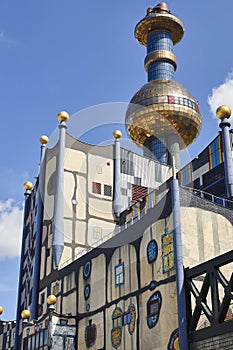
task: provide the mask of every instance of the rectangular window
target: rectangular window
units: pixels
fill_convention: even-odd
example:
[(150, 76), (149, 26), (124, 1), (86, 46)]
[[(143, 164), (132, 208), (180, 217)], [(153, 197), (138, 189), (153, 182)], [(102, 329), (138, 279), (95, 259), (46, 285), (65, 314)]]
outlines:
[(100, 227), (93, 227), (93, 239), (94, 239), (98, 240), (102, 238), (102, 228)]
[(42, 348), (43, 344), (43, 332), (42, 331), (38, 334), (40, 334), (40, 345)]
[(185, 186), (191, 183), (192, 181), (192, 165), (191, 163), (189, 164), (184, 168), (180, 171), (179, 175), (180, 183), (181, 185)]
[(92, 192), (96, 194), (101, 194), (101, 183), (93, 182), (92, 185)]
[(172, 96), (168, 96), (168, 100), (170, 104), (174, 104), (175, 102), (174, 97)]
[(104, 185), (104, 195), (107, 196), (111, 197), (112, 195), (112, 186), (110, 185)]
[(123, 284), (124, 284), (124, 262), (122, 262), (115, 266), (114, 271), (115, 269), (115, 286), (119, 286)]
[(53, 293), (56, 297), (60, 291), (60, 284), (58, 281), (53, 287)]
[(165, 273), (175, 268), (174, 253), (174, 246), (173, 235), (173, 231), (168, 231), (168, 232), (163, 235), (162, 234), (161, 240), (162, 238), (162, 263), (163, 273)]
[(179, 104), (179, 97), (175, 96), (174, 98), (175, 104)]
[(134, 202), (139, 200), (140, 199), (144, 197), (148, 194), (148, 188), (143, 186), (133, 184), (132, 187), (132, 201)]
[(208, 149), (209, 161), (209, 167), (210, 171), (212, 169), (223, 162), (222, 153), (222, 144), (221, 135), (220, 135), (209, 145)]

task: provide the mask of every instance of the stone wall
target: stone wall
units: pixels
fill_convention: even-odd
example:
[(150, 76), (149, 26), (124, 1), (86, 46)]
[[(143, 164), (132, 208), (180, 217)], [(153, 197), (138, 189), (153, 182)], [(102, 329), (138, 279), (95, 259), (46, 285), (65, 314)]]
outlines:
[(190, 345), (190, 350), (232, 350), (233, 348), (233, 332), (229, 332), (215, 337), (213, 337), (203, 340), (196, 342)]

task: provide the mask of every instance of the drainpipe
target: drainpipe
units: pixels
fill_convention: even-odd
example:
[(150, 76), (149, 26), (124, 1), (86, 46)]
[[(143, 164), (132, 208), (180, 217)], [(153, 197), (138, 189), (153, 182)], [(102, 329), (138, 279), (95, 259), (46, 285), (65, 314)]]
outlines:
[(178, 320), (179, 336), (180, 350), (188, 350), (189, 348), (187, 329), (186, 304), (185, 285), (184, 268), (183, 263), (182, 240), (181, 226), (180, 209), (180, 202), (179, 185), (178, 180), (176, 177), (176, 170), (175, 159), (173, 156), (173, 178), (171, 184), (172, 205), (173, 213), (173, 221), (174, 243), (175, 260), (176, 278), (177, 301), (178, 311)]
[(231, 125), (228, 119), (230, 118), (231, 114), (231, 110), (228, 106), (224, 105), (217, 107), (216, 114), (217, 116), (221, 121), (219, 125), (222, 130), (222, 142), (224, 157), (225, 184), (227, 194), (227, 198), (232, 199), (233, 199), (233, 169), (232, 152), (230, 140), (230, 125)]

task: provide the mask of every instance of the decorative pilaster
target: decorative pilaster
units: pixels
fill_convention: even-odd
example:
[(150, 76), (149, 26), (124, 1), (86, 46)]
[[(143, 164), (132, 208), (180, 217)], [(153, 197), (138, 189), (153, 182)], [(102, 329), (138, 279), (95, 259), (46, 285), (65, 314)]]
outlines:
[(217, 107), (216, 113), (217, 117), (222, 121), (219, 125), (222, 130), (222, 142), (224, 157), (225, 184), (226, 188), (227, 198), (232, 199), (233, 197), (233, 169), (232, 152), (230, 140), (230, 125), (231, 125), (228, 119), (230, 118), (231, 114), (231, 110), (228, 106), (224, 105)]
[(54, 263), (57, 268), (58, 266), (63, 252), (64, 246), (64, 198), (63, 194), (64, 186), (64, 162), (65, 142), (65, 138), (67, 126), (66, 122), (70, 118), (67, 112), (62, 111), (58, 115), (58, 121), (60, 122), (59, 129), (60, 129), (59, 136), (59, 146), (57, 160), (57, 170), (56, 168), (57, 177), (56, 190), (54, 204), (54, 212), (52, 230), (52, 248)]
[(120, 216), (122, 206), (121, 205), (121, 164), (120, 143), (120, 139), (122, 135), (121, 131), (117, 130), (115, 130), (113, 134), (114, 138), (115, 138), (114, 153), (114, 189), (113, 206), (114, 212), (117, 218), (121, 217)]
[(26, 225), (28, 214), (30, 209), (29, 200), (33, 186), (33, 184), (29, 181), (28, 181), (24, 183), (24, 187), (25, 193), (24, 191), (25, 201), (24, 210), (23, 229), (23, 233), (21, 251), (20, 267), (19, 276), (17, 304), (16, 323), (15, 340), (14, 345), (14, 349), (17, 350), (21, 349), (21, 335), (19, 334), (20, 330), (21, 314), (21, 301), (22, 285), (23, 273), (24, 255), (25, 247)]
[(37, 212), (36, 225), (36, 235), (35, 254), (34, 275), (34, 279), (32, 293), (32, 300), (31, 315), (32, 319), (37, 319), (38, 311), (38, 304), (39, 282), (40, 269), (41, 249), (41, 242), (43, 222), (43, 212), (44, 190), (44, 174), (45, 170), (44, 161), (46, 146), (49, 140), (47, 136), (43, 135), (40, 138), (41, 147), (40, 162), (40, 168), (38, 180)]

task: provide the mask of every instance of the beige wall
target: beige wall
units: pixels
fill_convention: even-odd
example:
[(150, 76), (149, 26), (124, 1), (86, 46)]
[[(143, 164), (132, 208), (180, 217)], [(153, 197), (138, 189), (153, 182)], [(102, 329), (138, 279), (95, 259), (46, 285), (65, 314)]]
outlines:
[(232, 225), (230, 221), (220, 214), (198, 208), (181, 208), (181, 223), (183, 246), (184, 267), (192, 267), (229, 251), (229, 248), (233, 246), (233, 236)]

